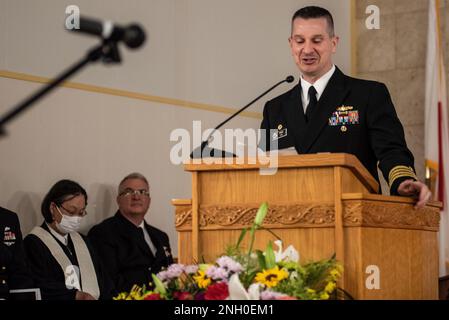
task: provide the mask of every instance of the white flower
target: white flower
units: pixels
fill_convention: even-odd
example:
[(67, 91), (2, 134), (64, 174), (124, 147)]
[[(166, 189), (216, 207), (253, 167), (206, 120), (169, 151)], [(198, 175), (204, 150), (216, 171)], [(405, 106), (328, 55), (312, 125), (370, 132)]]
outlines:
[(229, 295), (228, 300), (260, 300), (260, 284), (251, 284), (247, 292), (241, 282), (239, 278), (238, 274), (233, 274), (229, 280), (228, 285)]
[(300, 257), (298, 251), (291, 245), (287, 247), (285, 251), (282, 251), (282, 242), (281, 240), (277, 240), (273, 242), (278, 248), (278, 250), (274, 252), (275, 255), (275, 259), (276, 263), (281, 261), (288, 262), (298, 262)]

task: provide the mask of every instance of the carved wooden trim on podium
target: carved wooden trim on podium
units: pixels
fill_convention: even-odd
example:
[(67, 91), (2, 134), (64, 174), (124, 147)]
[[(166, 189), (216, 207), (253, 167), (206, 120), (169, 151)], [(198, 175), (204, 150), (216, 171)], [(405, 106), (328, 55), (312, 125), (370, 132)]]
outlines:
[[(192, 199), (172, 201), (176, 211), (176, 227), (178, 234), (178, 255), (180, 263), (190, 263), (196, 261), (213, 261), (223, 252), (227, 245), (235, 243), (242, 229), (250, 226), (261, 203), (267, 201), (269, 205), (269, 211), (264, 221), (264, 227), (272, 229), (283, 241), (285, 246), (292, 244), (299, 251), (302, 261), (330, 258), (335, 252), (338, 260), (344, 265), (344, 276), (339, 285), (357, 299), (438, 299), (438, 258), (437, 235), (439, 227), (439, 203), (433, 203), (420, 210), (413, 210), (414, 201), (408, 198), (377, 195), (378, 185), (375, 180), (354, 156), (345, 154), (318, 154), (279, 157), (277, 174), (271, 175), (261, 175), (258, 170), (265, 165), (251, 163), (249, 158), (245, 164), (186, 164), (185, 169), (192, 172)], [(264, 249), (269, 240), (275, 240), (269, 232), (262, 230), (257, 232), (255, 247)], [(377, 284), (371, 282), (368, 272), (379, 272), (379, 288), (371, 288)]]

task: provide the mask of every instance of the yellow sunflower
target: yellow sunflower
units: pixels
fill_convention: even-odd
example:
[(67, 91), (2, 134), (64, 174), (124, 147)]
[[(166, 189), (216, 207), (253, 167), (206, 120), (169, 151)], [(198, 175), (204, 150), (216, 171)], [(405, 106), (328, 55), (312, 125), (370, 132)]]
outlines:
[(113, 297), (113, 300), (126, 300), (129, 294), (125, 292), (123, 292), (118, 295), (119, 296)]
[(342, 266), (338, 265), (335, 268), (330, 271), (330, 279), (336, 281), (340, 277), (343, 270)]
[(279, 282), (288, 277), (288, 272), (284, 269), (280, 269), (277, 265), (276, 267), (271, 269), (265, 270), (256, 274), (255, 281), (264, 285), (270, 288), (276, 286)]
[(143, 300), (143, 289), (136, 285), (134, 285), (131, 290), (129, 295), (128, 296), (125, 300)]
[(199, 288), (205, 288), (209, 286), (211, 282), (211, 279), (206, 276), (205, 271), (201, 270), (198, 270), (197, 274), (199, 275), (193, 276), (193, 277), (197, 284), (198, 284)]
[(329, 282), (325, 287), (325, 292), (330, 293), (332, 293), (334, 291), (336, 287), (336, 283), (334, 282)]
[(320, 297), (321, 300), (328, 300), (330, 296), (329, 295), (329, 294), (325, 292), (321, 294)]

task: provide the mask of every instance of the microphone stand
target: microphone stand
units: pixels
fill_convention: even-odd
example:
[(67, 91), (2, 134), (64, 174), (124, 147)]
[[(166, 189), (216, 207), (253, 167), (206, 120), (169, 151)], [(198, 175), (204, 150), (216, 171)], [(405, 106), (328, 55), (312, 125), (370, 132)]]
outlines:
[(290, 83), (294, 81), (294, 76), (288, 76), (287, 78), (277, 83), (253, 100), (236, 112), (222, 122), (214, 128), (207, 138), (207, 139), (202, 142), (201, 145), (190, 154), (190, 159), (196, 159), (203, 158), (203, 152), (205, 153), (205, 157), (217, 157), (221, 158), (228, 157), (236, 157), (236, 155), (232, 153), (220, 150), (210, 148), (206, 149), (208, 147), (209, 141), (215, 132), (225, 124), (231, 120), (246, 109), (268, 93), (281, 84), (285, 82)]
[(0, 118), (0, 137), (8, 135), (4, 129), (6, 124), (30, 107), (40, 99), (46, 95), (60, 84), (79, 71), (88, 64), (98, 61), (100, 58), (105, 63), (120, 63), (121, 61), (120, 54), (118, 50), (117, 41), (109, 39), (105, 39), (101, 44), (94, 47), (90, 50), (84, 58), (70, 67), (42, 88), (25, 100), (13, 108)]

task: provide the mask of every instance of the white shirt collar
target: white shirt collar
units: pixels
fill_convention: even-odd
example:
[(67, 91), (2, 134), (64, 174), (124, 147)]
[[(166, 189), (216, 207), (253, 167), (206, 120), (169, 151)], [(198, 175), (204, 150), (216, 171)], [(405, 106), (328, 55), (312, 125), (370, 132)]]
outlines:
[(320, 78), (312, 84), (308, 82), (301, 76), (300, 80), (301, 86), (301, 95), (303, 106), (304, 111), (305, 111), (309, 101), (308, 92), (309, 88), (313, 85), (317, 92), (317, 100), (319, 100), (327, 85), (329, 81), (336, 69), (335, 65), (332, 65), (332, 68)]
[(48, 223), (46, 223), (48, 227), (50, 232), (54, 237), (65, 245), (67, 246), (68, 244), (68, 234), (65, 234), (64, 236), (55, 231)]

